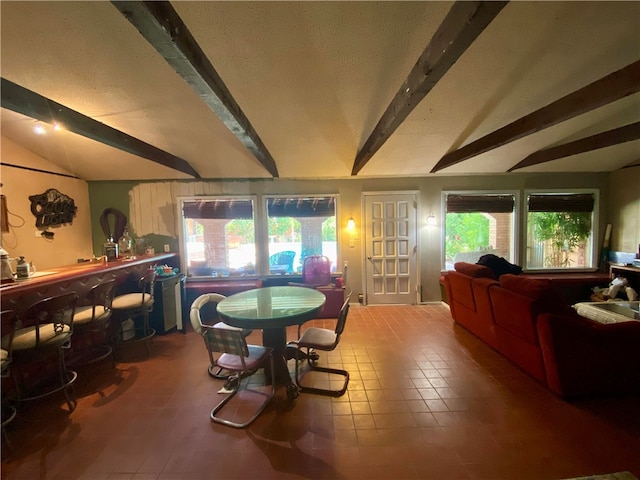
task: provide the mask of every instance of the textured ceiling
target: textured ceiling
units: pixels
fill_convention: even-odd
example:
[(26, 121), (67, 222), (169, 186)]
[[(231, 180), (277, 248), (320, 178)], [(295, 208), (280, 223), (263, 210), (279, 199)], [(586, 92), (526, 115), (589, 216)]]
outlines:
[[(358, 153), (452, 6), (454, 2), (179, 2), (171, 4), (272, 156), (281, 178), (349, 177)], [(111, 2), (1, 2), (1, 77), (186, 161), (203, 178), (267, 178), (272, 176), (183, 79)], [(445, 155), (640, 59), (640, 2), (509, 2), (357, 174), (361, 176), (426, 176)], [(33, 134), (34, 119), (2, 107), (2, 135), (86, 180), (194, 178), (187, 174), (70, 132), (52, 132), (41, 137)], [(505, 172), (533, 152), (640, 121), (640, 94), (636, 93), (438, 171), (437, 175)], [(615, 170), (640, 161), (640, 139), (514, 171), (590, 172)]]

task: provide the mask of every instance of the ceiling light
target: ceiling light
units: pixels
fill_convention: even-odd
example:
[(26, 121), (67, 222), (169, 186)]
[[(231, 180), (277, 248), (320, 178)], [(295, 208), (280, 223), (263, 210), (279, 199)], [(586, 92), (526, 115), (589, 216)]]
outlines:
[(39, 135), (43, 135), (46, 134), (46, 129), (42, 124), (38, 122), (34, 127), (34, 132)]
[(57, 122), (53, 124), (53, 127), (54, 131), (60, 131), (62, 130), (62, 126), (58, 123)]

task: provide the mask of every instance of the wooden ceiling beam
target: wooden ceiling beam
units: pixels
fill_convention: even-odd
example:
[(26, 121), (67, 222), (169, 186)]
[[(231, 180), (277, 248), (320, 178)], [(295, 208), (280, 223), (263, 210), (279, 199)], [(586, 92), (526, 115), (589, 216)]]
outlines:
[(592, 110), (640, 91), (640, 60), (629, 65), (606, 76), (547, 105), (493, 132), (458, 149), (444, 155), (431, 171), (433, 173), (514, 141)]
[(1, 106), (7, 109), (50, 124), (61, 123), (66, 130), (154, 162), (197, 178), (201, 178), (197, 171), (185, 160), (82, 114), (50, 99), (1, 77)]
[(382, 146), (419, 103), (435, 86), (451, 67), (500, 12), (508, 2), (504, 1), (456, 1), (452, 7), (375, 127), (356, 156), (351, 174), (356, 175)]
[(640, 122), (636, 122), (631, 124), (560, 145), (537, 151), (528, 156), (517, 164), (510, 168), (508, 172), (518, 169), (543, 163), (570, 156), (640, 139)]
[(189, 31), (184, 23), (168, 1), (113, 1), (111, 2), (192, 88), (215, 114), (245, 147), (249, 149), (261, 165), (274, 177), (279, 176), (276, 164), (271, 155), (207, 57)]

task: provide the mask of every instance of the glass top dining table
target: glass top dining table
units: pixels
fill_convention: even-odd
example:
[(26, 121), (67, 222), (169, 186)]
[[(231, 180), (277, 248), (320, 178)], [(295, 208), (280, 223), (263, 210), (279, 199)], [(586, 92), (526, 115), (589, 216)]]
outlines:
[(286, 327), (293, 325), (300, 325), (318, 315), (324, 306), (326, 299), (325, 295), (321, 292), (312, 288), (293, 286), (276, 286), (249, 290), (232, 295), (222, 300), (217, 306), (218, 315), (226, 324), (245, 329), (262, 329), (263, 345), (273, 348), (274, 364), (277, 383), (286, 387), (288, 397), (292, 399), (298, 396), (298, 388), (292, 381), (286, 362), (289, 357), (286, 344), (287, 340)]
[(241, 328), (258, 329), (281, 328), (291, 325), (298, 325), (316, 316), (322, 308), (326, 300), (325, 294), (312, 288), (293, 286), (276, 286), (249, 290), (232, 295), (222, 300), (217, 307), (218, 313), (227, 324)]

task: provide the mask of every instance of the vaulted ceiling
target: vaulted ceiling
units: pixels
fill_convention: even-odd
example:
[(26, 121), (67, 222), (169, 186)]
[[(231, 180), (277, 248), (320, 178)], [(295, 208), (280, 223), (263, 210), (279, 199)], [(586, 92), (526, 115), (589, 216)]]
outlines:
[[(0, 1), (1, 26), (2, 136), (47, 159), (68, 172), (86, 180), (228, 178), (345, 178), (353, 176), (408, 176), (543, 172), (611, 172), (640, 161), (640, 2), (393, 2), (248, 2), (105, 2), (16, 2)], [(48, 134), (36, 135), (32, 129), (41, 120)], [(57, 122), (63, 126), (58, 132), (50, 128)]]

